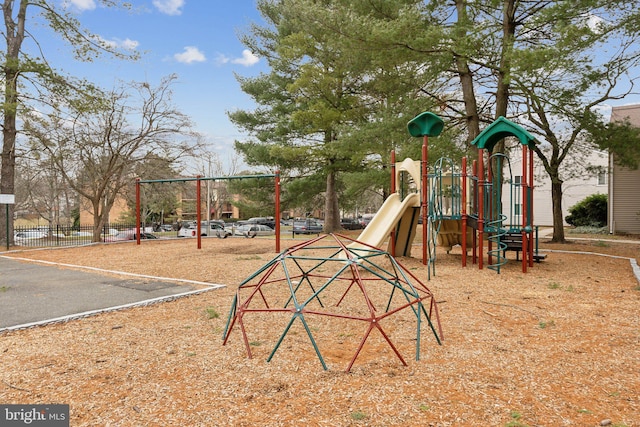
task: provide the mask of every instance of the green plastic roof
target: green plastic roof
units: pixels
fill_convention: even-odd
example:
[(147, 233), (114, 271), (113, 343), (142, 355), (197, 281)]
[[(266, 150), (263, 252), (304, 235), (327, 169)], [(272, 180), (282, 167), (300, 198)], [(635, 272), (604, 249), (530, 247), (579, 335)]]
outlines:
[(438, 136), (444, 128), (444, 123), (440, 117), (433, 113), (429, 112), (423, 112), (408, 122), (407, 126), (410, 134), (415, 137), (421, 137), (425, 136), (432, 137)]
[(501, 116), (495, 121), (481, 132), (471, 143), (473, 145), (480, 149), (486, 149), (491, 151), (497, 142), (509, 136), (513, 136), (517, 137), (522, 145), (533, 145), (535, 139), (533, 135), (532, 135), (519, 125)]

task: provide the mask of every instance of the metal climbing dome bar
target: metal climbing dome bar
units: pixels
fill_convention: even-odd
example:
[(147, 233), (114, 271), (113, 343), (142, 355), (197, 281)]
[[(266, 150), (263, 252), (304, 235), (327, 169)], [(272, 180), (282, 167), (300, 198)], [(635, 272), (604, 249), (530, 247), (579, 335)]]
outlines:
[[(324, 369), (328, 369), (325, 353), (333, 349), (324, 344), (323, 339), (328, 336), (335, 338), (335, 334), (342, 336), (341, 353), (349, 359), (346, 371), (350, 370), (366, 344), (372, 342), (372, 333), (377, 331), (382, 338), (376, 343), (377, 353), (383, 352), (385, 347), (406, 366), (401, 350), (415, 346), (415, 358), (419, 361), (422, 336), (430, 330), (439, 345), (442, 339), (442, 331), (436, 300), (430, 290), (388, 253), (372, 246), (360, 243), (355, 250), (348, 246), (356, 240), (336, 234), (328, 234), (302, 243), (285, 250), (241, 283), (234, 298), (223, 336), (223, 346), (228, 343), (234, 330), (240, 336), (248, 357), (252, 357), (251, 343), (256, 341), (269, 342), (271, 349), (266, 361), (271, 361), (278, 351), (290, 351), (303, 352), (306, 345), (312, 348)], [(252, 331), (252, 326), (266, 323), (270, 325), (268, 336), (256, 336)], [(281, 350), (286, 341), (287, 349)]]

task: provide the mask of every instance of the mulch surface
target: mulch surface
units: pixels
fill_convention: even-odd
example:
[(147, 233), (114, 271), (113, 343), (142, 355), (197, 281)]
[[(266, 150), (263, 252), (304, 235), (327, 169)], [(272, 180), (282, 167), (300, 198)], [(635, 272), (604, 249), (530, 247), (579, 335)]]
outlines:
[[(204, 239), (200, 251), (193, 240), (147, 241), (142, 244), (111, 244), (69, 249), (16, 252), (16, 256), (134, 273), (223, 284), (227, 287), (176, 300), (0, 334), (0, 403), (44, 404), (59, 403), (70, 404), (71, 426), (293, 426), (597, 426), (610, 420), (612, 426), (640, 426), (640, 286), (632, 270), (629, 257), (640, 261), (640, 245), (576, 240), (562, 245), (541, 241), (541, 249), (550, 249), (547, 259), (523, 273), (521, 265), (512, 258), (499, 273), (470, 264), (462, 269), (459, 247), (450, 254), (440, 253), (430, 281), (416, 246), (413, 257), (398, 258), (400, 263), (434, 293), (445, 338), (440, 346), (428, 327), (421, 334), (420, 360), (415, 360), (416, 332), (409, 316), (389, 317), (384, 326), (406, 363), (405, 367), (380, 333), (372, 332), (348, 373), (347, 368), (367, 327), (362, 322), (334, 321), (310, 322), (310, 332), (296, 321), (278, 347), (277, 343), (290, 317), (268, 313), (247, 316), (244, 323), (253, 358), (248, 358), (240, 329), (233, 329), (225, 346), (222, 339), (237, 286), (276, 256), (273, 239)], [(328, 369), (323, 369), (308, 334), (313, 333)], [(302, 242), (283, 240), (283, 248)], [(599, 256), (594, 253), (614, 255), (620, 258)]]

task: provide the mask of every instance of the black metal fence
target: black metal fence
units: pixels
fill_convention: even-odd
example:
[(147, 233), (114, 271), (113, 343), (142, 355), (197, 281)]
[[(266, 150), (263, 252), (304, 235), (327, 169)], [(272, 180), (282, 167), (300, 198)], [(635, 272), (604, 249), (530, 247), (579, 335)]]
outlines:
[[(14, 239), (13, 243), (15, 246), (30, 247), (66, 247), (86, 245), (93, 242), (93, 233), (94, 229), (93, 225), (70, 226), (62, 225), (53, 225), (51, 226), (18, 226), (14, 227)], [(130, 223), (111, 223), (103, 226), (100, 236), (100, 241), (109, 241), (122, 232), (129, 232), (133, 233), (135, 229), (135, 225)], [(143, 226), (143, 231), (152, 232), (162, 234), (169, 236), (175, 236), (176, 232), (169, 228), (163, 229), (158, 226)]]

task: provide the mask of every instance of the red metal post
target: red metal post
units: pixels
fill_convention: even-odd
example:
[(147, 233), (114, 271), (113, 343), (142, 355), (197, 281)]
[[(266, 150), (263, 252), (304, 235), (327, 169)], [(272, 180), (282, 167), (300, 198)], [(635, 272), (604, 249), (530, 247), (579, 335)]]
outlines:
[[(201, 250), (201, 179), (200, 181), (201, 176), (197, 174), (196, 181), (196, 215), (197, 229), (196, 227), (197, 233), (197, 248)], [(210, 227), (208, 223), (206, 227)]]
[(461, 239), (462, 253), (462, 266), (466, 268), (467, 242), (467, 211), (466, 207), (467, 199), (467, 158), (463, 156), (462, 161), (461, 179), (462, 181), (462, 193), (461, 197), (462, 209), (461, 214), (462, 212), (462, 235)]
[[(476, 179), (472, 180), (473, 186), (473, 199), (472, 210), (477, 219), (478, 209), (478, 189), (477, 160), (473, 160), (472, 167), (472, 176)], [(474, 227), (472, 242), (472, 263), (475, 264), (477, 263), (477, 221), (475, 229)]]
[(136, 237), (137, 245), (140, 245), (140, 225), (141, 217), (140, 188), (140, 178), (136, 178), (136, 185), (135, 189), (136, 195)]
[(528, 262), (528, 250), (529, 246), (528, 241), (528, 235), (525, 228), (527, 225), (528, 201), (527, 203), (528, 195), (528, 179), (529, 175), (528, 170), (528, 159), (527, 146), (522, 144), (522, 176), (521, 183), (522, 205), (522, 228), (521, 232), (522, 238), (522, 272), (526, 274)]
[(275, 246), (276, 252), (280, 253), (280, 223), (281, 219), (280, 204), (280, 171), (276, 169), (275, 174)]

